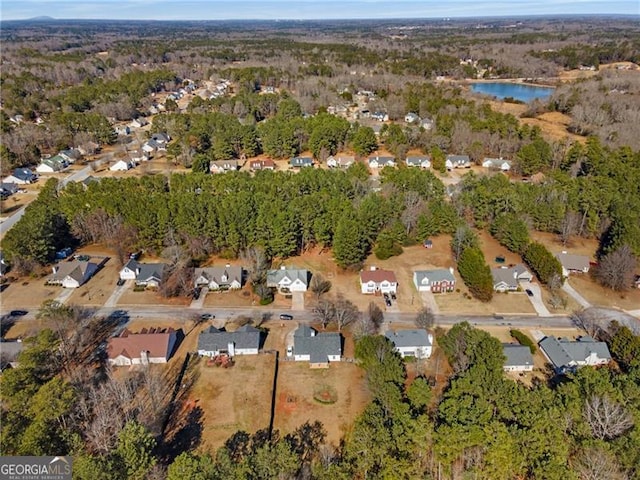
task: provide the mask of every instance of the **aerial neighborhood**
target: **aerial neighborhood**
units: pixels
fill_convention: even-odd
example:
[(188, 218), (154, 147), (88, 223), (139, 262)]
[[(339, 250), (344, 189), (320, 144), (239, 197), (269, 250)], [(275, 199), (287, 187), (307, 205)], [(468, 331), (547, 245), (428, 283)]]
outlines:
[(638, 370), (640, 366), (640, 133), (635, 112), (639, 110), (638, 24), (626, 18), (564, 18), (561, 24), (541, 19), (446, 20), (221, 22), (2, 21), (3, 88), (0, 92), (0, 316), (0, 394), (3, 456), (74, 455), (74, 478), (209, 478), (632, 479), (640, 475)]

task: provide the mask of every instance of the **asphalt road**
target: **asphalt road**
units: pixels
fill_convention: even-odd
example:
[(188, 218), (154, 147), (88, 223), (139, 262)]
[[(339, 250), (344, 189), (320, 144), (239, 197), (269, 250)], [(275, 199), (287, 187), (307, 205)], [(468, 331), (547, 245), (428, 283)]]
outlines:
[[(140, 320), (152, 322), (159, 320), (180, 320), (187, 321), (204, 313), (211, 313), (217, 318), (223, 318), (231, 320), (240, 316), (248, 317), (257, 320), (261, 319), (267, 323), (272, 321), (283, 322), (279, 318), (280, 314), (292, 315), (294, 321), (308, 322), (315, 319), (311, 311), (267, 310), (262, 308), (248, 309), (243, 308), (187, 309), (183, 307), (161, 306), (120, 306), (116, 308), (103, 307), (95, 310), (95, 315), (102, 316), (116, 315), (126, 317), (132, 320)], [(467, 321), (473, 325), (484, 326), (499, 326), (565, 328), (574, 326), (569, 316), (540, 317), (533, 315), (511, 316), (436, 315), (435, 325), (452, 325), (456, 323)], [(391, 327), (395, 325), (410, 326), (414, 324), (415, 313), (392, 313), (386, 312), (384, 318), (385, 322)], [(17, 321), (34, 321), (36, 312), (31, 310), (25, 316), (15, 317)], [(5, 311), (0, 314), (6, 314), (10, 313)]]

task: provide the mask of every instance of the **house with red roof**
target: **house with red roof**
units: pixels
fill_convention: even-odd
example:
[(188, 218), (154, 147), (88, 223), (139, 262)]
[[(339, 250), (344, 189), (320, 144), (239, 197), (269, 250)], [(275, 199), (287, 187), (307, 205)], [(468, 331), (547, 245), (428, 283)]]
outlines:
[(109, 364), (119, 366), (142, 365), (153, 363), (165, 363), (170, 359), (182, 337), (182, 330), (177, 331), (172, 328), (151, 328), (149, 329), (143, 328), (139, 333), (132, 333), (128, 329), (124, 329), (118, 336), (112, 337), (108, 340), (107, 352)]
[(363, 294), (367, 294), (396, 293), (397, 285), (397, 281), (394, 271), (379, 269), (375, 267), (370, 267), (370, 269), (361, 271), (360, 275), (361, 291)]

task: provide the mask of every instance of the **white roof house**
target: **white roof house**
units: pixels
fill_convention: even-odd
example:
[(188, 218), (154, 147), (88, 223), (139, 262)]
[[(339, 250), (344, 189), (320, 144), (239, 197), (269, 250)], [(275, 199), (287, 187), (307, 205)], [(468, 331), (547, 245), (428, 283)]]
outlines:
[(385, 333), (385, 337), (392, 342), (397, 352), (403, 357), (410, 356), (418, 358), (428, 358), (431, 356), (433, 347), (433, 335), (422, 329), (412, 329), (408, 330), (401, 330), (395, 331), (389, 330)]

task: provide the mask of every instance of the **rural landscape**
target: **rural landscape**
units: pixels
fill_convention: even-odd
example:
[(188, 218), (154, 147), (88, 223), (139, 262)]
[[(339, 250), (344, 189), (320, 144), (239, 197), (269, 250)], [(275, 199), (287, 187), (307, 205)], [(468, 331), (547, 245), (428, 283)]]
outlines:
[(466, 19), (221, 21), (1, 20), (0, 55), (0, 455), (70, 456), (75, 480), (275, 479), (640, 480), (640, 30), (637, 15)]

